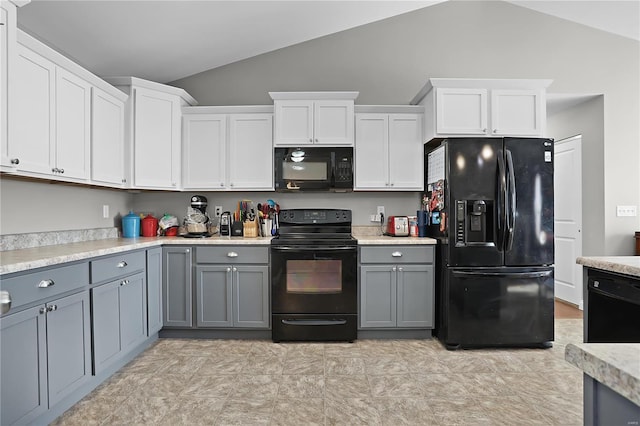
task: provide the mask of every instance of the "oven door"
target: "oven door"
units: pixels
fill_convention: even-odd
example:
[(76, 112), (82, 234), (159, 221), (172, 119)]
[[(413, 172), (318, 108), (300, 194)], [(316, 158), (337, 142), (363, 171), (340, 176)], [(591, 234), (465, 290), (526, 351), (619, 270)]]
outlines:
[(271, 246), (271, 267), (272, 313), (277, 314), (357, 314), (357, 246), (291, 246)]

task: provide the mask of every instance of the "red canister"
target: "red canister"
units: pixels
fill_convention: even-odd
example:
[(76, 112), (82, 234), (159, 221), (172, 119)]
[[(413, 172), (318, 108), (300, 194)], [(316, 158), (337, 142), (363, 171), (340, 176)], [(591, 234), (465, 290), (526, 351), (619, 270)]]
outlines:
[(157, 235), (158, 223), (158, 219), (157, 219), (151, 215), (149, 215), (142, 219), (141, 223), (142, 235), (144, 237), (154, 237)]

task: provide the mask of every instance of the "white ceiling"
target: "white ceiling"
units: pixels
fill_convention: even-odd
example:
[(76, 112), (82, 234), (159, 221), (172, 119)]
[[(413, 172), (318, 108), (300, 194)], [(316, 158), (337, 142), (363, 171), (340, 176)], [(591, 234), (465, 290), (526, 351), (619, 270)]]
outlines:
[[(130, 75), (165, 83), (240, 60), (312, 39), (436, 4), (444, 1), (381, 1), (327, 1), (299, 0), (277, 1), (262, 0), (256, 1), (172, 0), (156, 1), (34, 0), (18, 10), (18, 26), (100, 76)], [(612, 1), (518, 1), (512, 3), (640, 41), (640, 0)]]

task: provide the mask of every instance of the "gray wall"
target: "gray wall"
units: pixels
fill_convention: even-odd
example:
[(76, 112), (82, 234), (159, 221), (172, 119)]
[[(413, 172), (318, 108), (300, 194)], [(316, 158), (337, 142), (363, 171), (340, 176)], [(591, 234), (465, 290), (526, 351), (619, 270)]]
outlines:
[[(605, 251), (602, 243), (604, 239), (604, 230), (605, 206), (600, 197), (605, 192), (604, 166), (602, 159), (604, 155), (604, 130), (603, 126), (604, 98), (600, 96), (595, 99), (588, 101), (549, 117), (547, 123), (549, 132), (558, 140), (563, 139), (581, 134), (582, 138), (582, 222), (583, 255), (592, 256), (604, 255)], [(633, 234), (628, 234), (625, 244), (630, 252), (634, 245)]]
[[(126, 215), (130, 207), (130, 201), (131, 195), (127, 191), (86, 187), (75, 185), (37, 181), (20, 180), (4, 176), (0, 180), (0, 235), (50, 231), (87, 229), (120, 226), (120, 215)], [(106, 219), (102, 218), (102, 207), (105, 203), (110, 206), (110, 218)]]
[[(279, 204), (282, 209), (289, 208), (329, 208), (352, 209), (354, 225), (376, 225), (369, 221), (370, 215), (376, 213), (376, 207), (380, 205), (384, 206), (387, 215), (415, 215), (420, 206), (420, 193), (416, 192), (388, 193), (372, 192), (333, 193), (321, 194), (300, 193), (298, 194), (258, 192), (249, 193), (235, 192), (198, 192), (208, 198), (208, 211), (212, 217), (216, 205), (223, 205), (223, 211), (233, 211), (236, 207), (237, 201), (245, 199), (252, 200), (254, 204), (263, 203), (268, 199), (272, 199)], [(147, 192), (134, 195), (133, 207), (136, 212), (152, 213), (157, 216), (167, 213), (175, 215), (182, 221), (187, 211), (190, 201), (190, 196), (197, 192), (179, 193), (160, 193)]]
[(172, 83), (185, 89), (203, 105), (271, 104), (267, 91), (332, 90), (360, 90), (356, 104), (407, 104), (430, 77), (507, 78), (550, 78), (554, 80), (549, 93), (598, 93), (604, 95), (604, 155), (586, 160), (585, 169), (604, 169), (604, 179), (595, 196), (604, 206), (603, 217), (585, 220), (593, 226), (594, 235), (602, 236), (602, 253), (613, 255), (632, 254), (628, 239), (640, 226), (640, 217), (629, 219), (615, 217), (615, 205), (640, 205), (640, 172), (637, 165), (640, 160), (640, 109), (639, 105), (640, 43), (635, 41), (533, 11), (510, 3), (489, 1), (477, 2), (453, 1), (275, 51), (189, 77)]

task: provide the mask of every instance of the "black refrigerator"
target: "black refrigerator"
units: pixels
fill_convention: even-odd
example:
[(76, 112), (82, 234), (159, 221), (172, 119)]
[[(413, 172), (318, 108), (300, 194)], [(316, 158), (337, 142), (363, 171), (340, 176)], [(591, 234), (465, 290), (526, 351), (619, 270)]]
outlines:
[(429, 210), (427, 235), (437, 239), (436, 335), (448, 349), (501, 346), (529, 346), (550, 347), (554, 337), (554, 236), (553, 143), (551, 139), (505, 137), (501, 138), (452, 138), (425, 145), (425, 193), (423, 197), (424, 208)]

